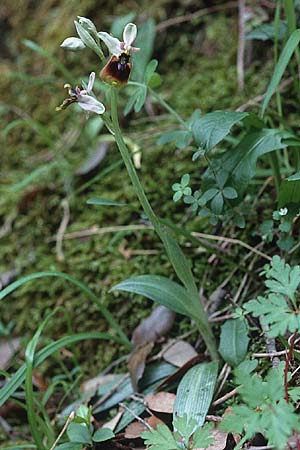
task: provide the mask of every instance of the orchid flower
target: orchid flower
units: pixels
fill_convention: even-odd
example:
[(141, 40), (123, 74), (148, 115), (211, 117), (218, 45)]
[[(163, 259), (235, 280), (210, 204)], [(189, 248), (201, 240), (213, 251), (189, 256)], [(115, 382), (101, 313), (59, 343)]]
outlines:
[(139, 48), (132, 46), (137, 34), (137, 29), (136, 25), (132, 23), (128, 23), (125, 27), (123, 33), (123, 42), (116, 38), (105, 32), (99, 32), (98, 35), (108, 48), (109, 52), (112, 54), (111, 58), (101, 71), (100, 74), (101, 79), (110, 84), (120, 86), (127, 83), (128, 81), (132, 66), (130, 59), (131, 54), (140, 50)]
[(73, 103), (77, 103), (82, 109), (88, 112), (92, 112), (98, 114), (102, 114), (106, 111), (104, 105), (91, 95), (95, 79), (95, 74), (96, 73), (92, 72), (89, 77), (89, 81), (85, 90), (77, 86), (73, 88), (67, 83), (64, 87), (68, 89), (69, 97), (65, 99), (61, 105), (55, 109), (60, 110), (66, 109), (69, 105)]
[(123, 52), (129, 55), (140, 50), (140, 49), (136, 47), (132, 47), (132, 43), (133, 43), (137, 35), (137, 29), (136, 25), (132, 23), (128, 23), (125, 27), (123, 33), (123, 42), (107, 33), (108, 32), (99, 32), (98, 35), (108, 48), (110, 53), (118, 58)]

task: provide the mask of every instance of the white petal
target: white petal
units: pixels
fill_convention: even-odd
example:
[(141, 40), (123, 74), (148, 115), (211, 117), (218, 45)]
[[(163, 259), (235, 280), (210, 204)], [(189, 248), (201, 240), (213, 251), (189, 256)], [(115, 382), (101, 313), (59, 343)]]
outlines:
[(105, 32), (99, 32), (98, 35), (108, 48), (111, 54), (118, 56), (121, 52), (121, 42), (118, 40), (120, 39), (115, 38), (109, 34)]
[(78, 97), (78, 103), (81, 108), (89, 112), (93, 112), (97, 114), (102, 114), (105, 112), (105, 108), (103, 104), (93, 97), (89, 95), (85, 95), (81, 94)]
[(136, 25), (132, 23), (128, 23), (125, 27), (123, 33), (123, 39), (125, 44), (125, 48), (129, 48), (130, 50), (131, 45), (134, 41), (136, 37), (137, 33), (137, 29)]
[(83, 42), (79, 38), (75, 37), (69, 37), (64, 40), (60, 46), (62, 48), (66, 50), (75, 51), (81, 50), (85, 48), (85, 46)]
[(92, 72), (89, 77), (89, 80), (87, 90), (88, 93), (92, 91), (95, 79), (95, 72)]

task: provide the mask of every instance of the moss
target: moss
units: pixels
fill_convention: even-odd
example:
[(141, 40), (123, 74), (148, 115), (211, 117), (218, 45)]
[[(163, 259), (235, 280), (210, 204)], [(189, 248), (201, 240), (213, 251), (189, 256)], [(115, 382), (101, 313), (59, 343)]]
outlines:
[[(12, 228), (0, 241), (0, 274), (16, 266), (20, 276), (38, 271), (55, 270), (65, 272), (87, 284), (108, 307), (128, 336), (154, 305), (142, 297), (123, 294), (108, 294), (109, 287), (133, 275), (149, 273), (175, 277), (166, 258), (161, 243), (151, 230), (128, 232), (117, 232), (63, 241), (64, 262), (57, 261), (54, 239), (62, 219), (61, 201), (70, 195), (70, 217), (67, 232), (91, 228), (144, 223), (144, 218), (124, 168), (118, 168), (79, 194), (73, 192), (85, 181), (74, 175), (77, 169), (98, 144), (97, 140), (89, 137), (84, 117), (72, 109), (60, 114), (55, 113), (55, 106), (62, 102), (64, 81), (62, 76), (48, 60), (29, 50), (22, 42), (23, 38), (32, 39), (67, 66), (79, 80), (90, 66), (97, 68), (98, 61), (89, 51), (80, 56), (62, 53), (58, 45), (65, 37), (73, 34), (74, 14), (87, 15), (108, 27), (112, 17), (128, 13), (128, 4), (106, 1), (105, 11), (98, 9), (96, 1), (31, 1), (13, 2), (5, 0), (2, 14), (8, 28), (5, 41), (6, 57), (1, 63), (0, 86), (3, 98), (0, 111), (5, 125), (16, 119), (32, 117), (34, 121), (29, 123), (25, 121), (7, 132), (2, 148), (0, 173), (2, 182), (0, 206), (0, 213), (3, 223), (13, 214)], [(262, 91), (267, 79), (254, 64), (246, 72), (246, 93), (237, 92), (235, 60), (237, 35), (235, 30), (236, 18), (220, 13), (197, 22), (169, 29), (158, 37), (154, 55), (160, 60), (159, 70), (163, 77), (162, 93), (186, 119), (196, 107), (206, 111), (217, 109), (232, 109)], [(188, 222), (188, 228), (208, 231), (199, 219), (187, 216), (183, 205), (173, 204), (171, 185), (179, 180), (183, 173), (193, 173), (200, 178), (203, 169), (192, 164), (190, 151), (177, 151), (173, 145), (158, 147), (155, 143), (161, 128), (174, 129), (174, 120), (168, 116), (157, 123), (138, 121), (144, 116), (143, 112), (124, 124), (127, 136), (134, 138), (142, 150), (143, 155), (140, 176), (153, 206), (158, 214), (175, 222)], [(45, 314), (56, 306), (63, 306), (70, 319), (73, 332), (93, 331), (105, 331), (109, 328), (95, 306), (73, 286), (58, 279), (45, 278), (23, 285), (1, 304), (1, 319), (5, 325), (13, 321), (13, 334), (30, 338)], [(124, 348), (111, 343), (102, 345), (97, 341), (79, 344), (74, 350), (85, 376), (93, 376), (125, 352)], [(197, 282), (202, 283), (204, 272), (210, 272), (204, 287), (207, 294), (211, 293), (227, 276), (232, 267), (223, 263), (211, 268), (207, 266), (207, 253), (197, 254), (192, 248), (185, 248), (193, 263)], [(145, 1), (130, 3), (142, 15), (147, 4), (148, 14), (165, 21), (174, 2), (153, 0), (150, 5)], [(104, 208), (87, 205), (86, 200), (92, 197), (111, 198), (129, 203), (130, 208)], [(57, 339), (67, 332), (65, 315), (59, 314), (49, 325), (45, 333), (48, 338)], [(48, 161), (57, 162), (56, 166), (14, 192), (11, 188)], [(113, 144), (100, 166), (100, 173), (120, 158)], [(121, 248), (133, 250), (155, 250), (156, 254), (134, 255), (126, 260)], [(50, 374), (60, 373), (61, 367), (53, 360), (46, 362), (44, 371)], [(186, 331), (190, 325), (188, 320), (178, 321), (173, 334)], [(64, 361), (70, 370), (75, 364), (72, 359)], [(238, 275), (232, 282), (234, 288), (239, 282)], [(176, 11), (178, 15), (182, 13), (180, 5)], [(80, 136), (75, 135), (80, 128)], [(155, 112), (160, 108), (154, 105)]]

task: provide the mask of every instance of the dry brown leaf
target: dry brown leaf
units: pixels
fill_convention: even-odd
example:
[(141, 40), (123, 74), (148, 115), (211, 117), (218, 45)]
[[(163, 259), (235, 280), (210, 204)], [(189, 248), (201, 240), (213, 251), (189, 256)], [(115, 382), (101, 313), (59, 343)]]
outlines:
[(42, 391), (46, 391), (49, 385), (45, 378), (42, 375), (37, 369), (34, 369), (32, 375), (32, 379), (34, 386), (38, 388), (38, 390)]
[(126, 427), (124, 437), (127, 439), (136, 439), (141, 437), (141, 433), (145, 432), (143, 431), (148, 431), (148, 428), (142, 423), (138, 421), (134, 421)]
[(163, 306), (159, 305), (152, 312), (146, 319), (144, 319), (134, 331), (132, 337), (132, 342), (136, 348), (137, 347), (143, 345), (151, 341), (155, 342), (158, 338), (163, 336), (167, 334), (171, 329), (173, 325), (175, 318), (175, 313)]
[(168, 413), (173, 413), (174, 402), (176, 397), (176, 395), (172, 393), (164, 392), (158, 392), (158, 393), (150, 395), (145, 398), (146, 403), (149, 408), (150, 409), (157, 412)]
[(150, 342), (145, 345), (134, 350), (130, 356), (128, 362), (128, 369), (130, 374), (132, 386), (134, 391), (138, 391), (138, 381), (141, 379), (144, 372), (146, 359), (152, 349), (154, 344), (153, 342)]
[(168, 362), (178, 367), (180, 367), (187, 363), (191, 359), (198, 355), (198, 354), (192, 346), (192, 345), (184, 341), (180, 340), (176, 342), (163, 353), (163, 359)]
[[(148, 431), (148, 428), (142, 423), (138, 421), (134, 421), (126, 427), (125, 431), (125, 435), (124, 437), (128, 439), (136, 439), (141, 437), (141, 433), (145, 431)], [(156, 416), (152, 415), (152, 416), (145, 418), (145, 421), (151, 428), (156, 429), (159, 424), (164, 424), (164, 422)]]
[(0, 369), (5, 370), (9, 367), (10, 360), (20, 347), (20, 343), (21, 339), (19, 338), (12, 338), (14, 339), (10, 339), (3, 341), (0, 342)]

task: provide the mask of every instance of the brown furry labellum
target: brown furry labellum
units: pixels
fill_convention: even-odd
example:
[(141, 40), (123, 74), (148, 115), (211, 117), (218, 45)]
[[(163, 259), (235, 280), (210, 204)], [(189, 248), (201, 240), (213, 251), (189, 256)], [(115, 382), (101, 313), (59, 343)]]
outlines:
[(132, 64), (130, 61), (130, 56), (125, 52), (117, 56), (113, 55), (108, 62), (103, 68), (100, 73), (100, 78), (107, 83), (113, 85), (118, 86), (122, 86), (127, 84), (130, 74), (132, 68)]

